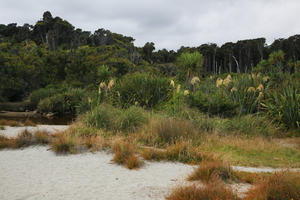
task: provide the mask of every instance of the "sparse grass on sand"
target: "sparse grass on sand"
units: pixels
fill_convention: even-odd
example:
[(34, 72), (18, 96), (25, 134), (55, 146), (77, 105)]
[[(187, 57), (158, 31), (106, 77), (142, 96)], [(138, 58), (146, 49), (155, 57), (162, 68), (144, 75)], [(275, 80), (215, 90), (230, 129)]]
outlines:
[(0, 119), (0, 125), (5, 126), (11, 126), (14, 127), (21, 126), (23, 125), (19, 122), (12, 120)]
[(232, 190), (228, 187), (220, 180), (216, 177), (209, 182), (205, 185), (197, 185), (195, 184), (190, 186), (180, 187), (175, 188), (170, 195), (166, 197), (166, 200), (219, 200), (238, 200), (239, 198), (234, 194), (233, 194)]
[(300, 199), (300, 174), (298, 173), (287, 172), (289, 171), (285, 172), (281, 172), (275, 173), (275, 174), (256, 184), (256, 186), (247, 193), (247, 198), (246, 196), (245, 200), (279, 200), (292, 200), (290, 199), (296, 200)]
[(12, 120), (0, 119), (0, 126), (9, 126), (13, 127), (26, 126), (36, 126), (36, 123), (35, 123), (31, 120), (28, 118), (23, 122)]
[(134, 169), (139, 168), (142, 164), (142, 163), (139, 158), (135, 155), (135, 149), (133, 145), (129, 143), (121, 141), (118, 141), (114, 143), (112, 148), (114, 153), (113, 161), (119, 164), (125, 165), (128, 169)]
[(44, 145), (50, 143), (51, 137), (50, 139), (50, 135), (46, 132), (42, 131), (38, 131), (34, 133), (29, 132), (26, 128), (25, 130), (20, 133), (17, 137), (13, 138), (8, 138), (4, 136), (0, 136), (0, 149), (7, 148), (15, 149), (18, 148), (22, 148), (27, 147), (33, 145)]

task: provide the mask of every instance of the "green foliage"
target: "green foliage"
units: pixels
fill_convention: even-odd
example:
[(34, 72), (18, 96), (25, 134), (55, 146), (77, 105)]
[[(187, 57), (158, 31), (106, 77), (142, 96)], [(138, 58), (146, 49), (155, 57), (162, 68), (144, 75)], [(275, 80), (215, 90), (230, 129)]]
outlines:
[(211, 93), (207, 94), (200, 91), (196, 92), (195, 94), (191, 96), (190, 100), (190, 104), (195, 107), (199, 108), (200, 111), (205, 112), (211, 115), (220, 115), (226, 117), (235, 115), (237, 106), (236, 103), (232, 102), (230, 98), (224, 93), (219, 90), (218, 89), (215, 93)]
[(104, 103), (97, 106), (87, 113), (85, 119), (85, 123), (89, 126), (112, 131), (121, 131), (121, 130), (126, 132), (130, 131), (134, 131), (147, 121), (147, 119), (142, 109), (138, 107), (133, 106), (127, 109), (123, 110), (116, 108), (111, 105), (107, 104)]
[(300, 91), (298, 87), (288, 85), (280, 90), (276, 91), (272, 91), (268, 93), (268, 97), (264, 103), (262, 104), (271, 118), (272, 119), (282, 124), (288, 128), (299, 128), (300, 126)]
[(203, 57), (203, 55), (198, 52), (193, 52), (195, 53), (182, 53), (177, 59), (177, 61), (179, 64), (183, 69), (185, 71), (187, 80), (194, 76), (201, 76), (202, 74)]
[(123, 111), (122, 115), (120, 116), (120, 120), (121, 130), (134, 132), (137, 128), (144, 124), (147, 120), (147, 119), (142, 108), (134, 106), (131, 106), (131, 107)]
[(123, 107), (128, 107), (136, 104), (144, 107), (151, 108), (158, 104), (160, 102), (162, 102), (168, 99), (169, 92), (170, 88), (169, 84), (169, 80), (165, 78), (155, 77), (150, 75), (144, 74), (134, 74), (130, 75), (126, 75), (120, 79), (113, 88), (111, 96), (114, 103)]
[(218, 130), (221, 135), (226, 135), (224, 134), (232, 133), (237, 135), (254, 136), (274, 136), (277, 132), (277, 130), (267, 118), (262, 116), (256, 115), (247, 115), (243, 116), (238, 116), (230, 119), (226, 119), (222, 121), (222, 122), (218, 124)]
[(55, 94), (42, 100), (39, 102), (37, 107), (40, 112), (44, 113), (48, 113), (50, 112), (55, 113), (59, 115), (64, 114), (73, 114), (76, 112), (76, 108), (84, 98), (87, 99), (85, 90), (81, 89), (70, 89), (67, 91), (63, 91), (65, 92)]
[(49, 87), (51, 88), (42, 88), (34, 91), (30, 94), (29, 99), (32, 104), (36, 106), (37, 106), (40, 101), (44, 99), (52, 96), (57, 93), (57, 90), (53, 88)]

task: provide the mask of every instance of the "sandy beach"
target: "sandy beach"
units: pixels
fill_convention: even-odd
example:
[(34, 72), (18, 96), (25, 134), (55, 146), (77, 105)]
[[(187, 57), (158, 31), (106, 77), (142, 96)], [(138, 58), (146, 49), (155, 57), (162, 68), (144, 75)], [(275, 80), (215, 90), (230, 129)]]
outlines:
[(188, 174), (192, 172), (193, 167), (179, 163), (161, 162), (146, 162), (144, 167), (138, 170), (129, 170), (121, 166), (111, 163), (112, 155), (105, 152), (89, 153), (74, 155), (58, 156), (46, 147), (37, 146), (19, 150), (0, 150), (0, 199), (5, 200), (37, 200), (44, 199), (48, 200), (59, 199), (69, 200), (82, 199), (123, 200), (134, 199), (164, 199), (164, 196), (169, 192), (171, 188), (181, 183)]

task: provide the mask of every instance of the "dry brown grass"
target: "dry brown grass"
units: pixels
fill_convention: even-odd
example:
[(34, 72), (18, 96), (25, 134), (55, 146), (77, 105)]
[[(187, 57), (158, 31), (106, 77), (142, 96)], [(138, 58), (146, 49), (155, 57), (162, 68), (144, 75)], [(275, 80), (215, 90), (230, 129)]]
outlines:
[(202, 162), (203, 161), (211, 161), (218, 160), (218, 159), (213, 153), (209, 153), (200, 151), (197, 147), (192, 146), (191, 142), (189, 141), (180, 141), (166, 147), (165, 149), (147, 148), (142, 149), (141, 153), (142, 157), (146, 160), (160, 160), (179, 161), (185, 163), (193, 164), (197, 164)]
[(276, 173), (263, 181), (257, 184), (254, 188), (249, 191), (248, 190), (247, 196), (245, 200), (298, 200), (300, 199), (300, 174), (298, 173), (286, 172), (278, 172), (280, 173)]
[(0, 125), (5, 126), (10, 126), (14, 127), (18, 126), (22, 126), (22, 124), (20, 122), (13, 120), (0, 119)]
[(17, 147), (19, 148), (23, 147), (27, 147), (31, 145), (36, 144), (36, 141), (35, 141), (32, 133), (31, 133), (26, 129), (20, 133), (15, 139)]
[(40, 144), (48, 144), (50, 141), (50, 134), (48, 132), (42, 131), (38, 131), (34, 133), (34, 137), (37, 143)]
[(268, 173), (262, 172), (258, 173), (250, 172), (236, 171), (232, 171), (234, 179), (239, 182), (251, 184), (257, 183), (262, 181), (266, 178), (272, 175), (272, 173)]
[(16, 148), (17, 145), (16, 144), (15, 140), (10, 138), (5, 137), (0, 135), (0, 149), (9, 148)]
[(23, 122), (23, 126), (36, 126), (37, 124), (33, 122), (33, 121), (28, 118)]
[(75, 138), (69, 135), (67, 135), (63, 133), (56, 135), (56, 137), (52, 143), (51, 144), (51, 149), (58, 154), (72, 153), (76, 153), (76, 149), (75, 149), (77, 141)]
[(130, 169), (139, 168), (141, 165), (142, 164), (140, 160), (135, 154), (135, 149), (133, 145), (127, 142), (119, 141), (118, 141), (113, 144), (113, 150), (114, 154), (113, 161), (119, 164), (125, 165), (126, 167)]
[(155, 127), (154, 130), (157, 134), (160, 140), (159, 142), (163, 144), (175, 144), (177, 141), (194, 137), (197, 133), (197, 131), (193, 124), (189, 121), (185, 120), (180, 120), (169, 118), (171, 119), (164, 119), (158, 122)]
[(156, 148), (145, 148), (141, 150), (141, 156), (146, 160), (153, 160), (157, 161), (164, 160), (166, 159), (166, 155), (165, 151), (154, 149)]
[(238, 200), (238, 196), (234, 195), (231, 189), (226, 187), (224, 183), (222, 183), (222, 181), (215, 178), (215, 179), (204, 186), (195, 185), (183, 187), (179, 187), (174, 190), (171, 195), (167, 196), (166, 199), (169, 200)]
[(188, 180), (192, 181), (199, 180), (203, 181), (204, 182), (209, 182), (212, 178), (217, 176), (218, 177), (222, 180), (225, 181), (231, 180), (234, 178), (233, 175), (233, 171), (230, 165), (227, 163), (220, 161), (205, 161), (201, 163), (198, 168), (195, 169), (193, 173), (189, 175)]

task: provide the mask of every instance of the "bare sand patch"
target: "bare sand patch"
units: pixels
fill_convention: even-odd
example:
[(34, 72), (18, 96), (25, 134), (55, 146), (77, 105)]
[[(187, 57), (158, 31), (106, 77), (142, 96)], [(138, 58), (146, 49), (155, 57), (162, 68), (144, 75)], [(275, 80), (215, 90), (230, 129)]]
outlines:
[(192, 166), (177, 163), (165, 162), (146, 162), (145, 166), (138, 170), (129, 170), (121, 166), (111, 163), (112, 155), (105, 152), (87, 153), (75, 155), (57, 156), (45, 147), (36, 146), (20, 150), (6, 150), (0, 151), (0, 199), (25, 199), (30, 200), (51, 199), (119, 199), (163, 199), (172, 187), (183, 183), (186, 176), (194, 170)]

